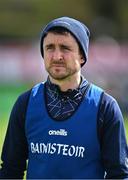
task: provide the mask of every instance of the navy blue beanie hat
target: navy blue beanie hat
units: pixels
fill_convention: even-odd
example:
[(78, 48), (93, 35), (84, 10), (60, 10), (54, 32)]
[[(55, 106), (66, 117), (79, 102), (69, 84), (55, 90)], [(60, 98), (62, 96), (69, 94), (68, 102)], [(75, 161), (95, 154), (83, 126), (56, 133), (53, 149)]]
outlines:
[(40, 43), (41, 53), (42, 57), (44, 57), (43, 50), (43, 41), (45, 36), (50, 29), (54, 27), (63, 27), (73, 34), (77, 41), (81, 47), (83, 51), (84, 57), (85, 62), (81, 65), (83, 66), (87, 61), (88, 59), (88, 55), (89, 39), (90, 33), (87, 27), (81, 22), (75, 19), (67, 17), (63, 17), (55, 19), (46, 25), (41, 33), (41, 39)]

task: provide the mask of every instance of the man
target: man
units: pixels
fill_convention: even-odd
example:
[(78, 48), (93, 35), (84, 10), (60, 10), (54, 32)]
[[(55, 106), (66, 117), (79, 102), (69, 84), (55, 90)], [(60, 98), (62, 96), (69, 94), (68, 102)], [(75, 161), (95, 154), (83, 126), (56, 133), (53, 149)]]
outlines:
[[(81, 68), (86, 62), (88, 58), (89, 32), (88, 28), (82, 23), (74, 19), (67, 17), (61, 17), (50, 22), (42, 31), (40, 44), (42, 57), (44, 58), (45, 67), (49, 75), (46, 82), (40, 83), (19, 97), (14, 106), (11, 115), (2, 153), (1, 178), (23, 178), (24, 171), (27, 170), (27, 179), (92, 179), (115, 178), (123, 179), (128, 177), (128, 152), (122, 115), (116, 100), (105, 92), (100, 88), (88, 82), (81, 74)], [(27, 159), (28, 161), (26, 166)]]

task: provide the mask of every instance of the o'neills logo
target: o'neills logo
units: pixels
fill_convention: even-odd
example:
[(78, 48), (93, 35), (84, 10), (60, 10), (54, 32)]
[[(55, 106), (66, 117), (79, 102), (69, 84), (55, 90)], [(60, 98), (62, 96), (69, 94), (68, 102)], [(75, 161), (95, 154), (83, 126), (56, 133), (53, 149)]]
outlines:
[(50, 135), (65, 136), (67, 136), (67, 131), (64, 129), (61, 129), (57, 130), (49, 130), (48, 133)]

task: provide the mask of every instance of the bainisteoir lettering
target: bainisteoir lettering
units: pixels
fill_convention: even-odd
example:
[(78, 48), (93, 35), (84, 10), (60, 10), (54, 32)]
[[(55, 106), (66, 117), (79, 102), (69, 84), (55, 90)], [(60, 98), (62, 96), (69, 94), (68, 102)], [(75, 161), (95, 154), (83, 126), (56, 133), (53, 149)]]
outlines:
[(71, 156), (75, 157), (79, 157), (83, 158), (84, 156), (85, 151), (85, 147), (79, 146), (70, 145), (66, 144), (48, 143), (47, 144), (43, 143), (35, 143), (31, 142), (30, 145), (31, 153), (46, 154), (50, 154), (55, 155), (53, 154), (67, 156), (73, 157)]

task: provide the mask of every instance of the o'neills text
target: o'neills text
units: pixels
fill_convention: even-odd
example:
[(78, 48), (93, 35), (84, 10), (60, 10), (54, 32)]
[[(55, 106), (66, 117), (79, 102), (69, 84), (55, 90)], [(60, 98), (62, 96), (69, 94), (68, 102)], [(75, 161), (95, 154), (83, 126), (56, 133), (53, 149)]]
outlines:
[(64, 156), (70, 156), (79, 157), (83, 158), (84, 156), (85, 148), (81, 146), (77, 146), (64, 144), (60, 144), (52, 143), (54, 144), (48, 143), (47, 144), (41, 143), (35, 143), (31, 142), (30, 144), (31, 152), (33, 153), (37, 153), (50, 154), (54, 155), (55, 154), (60, 155), (60, 154)]

